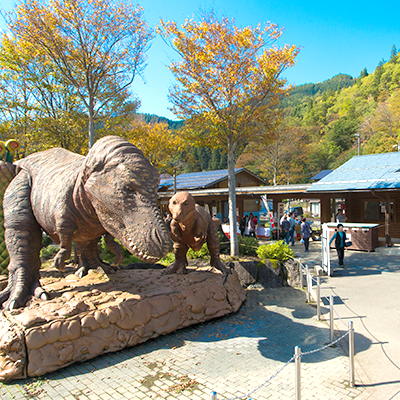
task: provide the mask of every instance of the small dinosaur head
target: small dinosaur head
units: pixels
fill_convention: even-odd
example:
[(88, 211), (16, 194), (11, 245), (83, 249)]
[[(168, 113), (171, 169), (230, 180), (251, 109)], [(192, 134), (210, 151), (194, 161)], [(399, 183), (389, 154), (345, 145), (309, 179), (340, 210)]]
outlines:
[(81, 174), (81, 178), (84, 190), (96, 212), (97, 217), (104, 228), (133, 254), (147, 262), (156, 262), (168, 252), (170, 240), (168, 231), (164, 222), (157, 204), (157, 193), (159, 178), (157, 171), (144, 156), (141, 151), (125, 139), (115, 136), (107, 136), (96, 142), (87, 155)]
[(193, 197), (190, 193), (186, 192), (179, 192), (172, 197), (169, 202), (169, 209), (171, 213), (172, 217), (176, 222), (184, 224), (190, 221), (195, 210), (195, 201)]

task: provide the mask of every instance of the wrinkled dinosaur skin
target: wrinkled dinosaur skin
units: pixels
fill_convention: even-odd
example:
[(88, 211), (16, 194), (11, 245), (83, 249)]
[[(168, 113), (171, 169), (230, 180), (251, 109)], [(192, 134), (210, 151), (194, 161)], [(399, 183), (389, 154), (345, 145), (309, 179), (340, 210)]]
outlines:
[(173, 241), (173, 248), (175, 256), (175, 262), (170, 265), (165, 272), (166, 274), (179, 273), (181, 274), (186, 273), (186, 267), (188, 264), (186, 255), (189, 247), (198, 252), (206, 241), (211, 257), (210, 264), (225, 274), (230, 272), (228, 268), (221, 262), (219, 255), (219, 240), (216, 227), (209, 213), (195, 203), (193, 196), (187, 192), (179, 192), (172, 197), (169, 202), (169, 209), (172, 216), (170, 237)]
[(98, 239), (105, 234), (106, 243), (116, 255), (115, 261), (119, 262), (123, 256), (113, 238), (117, 238), (130, 252), (148, 263), (154, 263), (167, 253), (170, 241), (168, 232), (157, 205), (156, 196), (159, 180), (157, 171), (134, 145), (117, 136), (108, 136), (99, 140), (91, 149), (86, 157), (58, 148), (36, 153), (16, 162), (16, 177), (12, 180), (5, 193), (3, 204), (5, 220), (5, 241), (10, 257), (8, 286), (0, 293), (0, 303), (7, 310), (23, 307), (32, 295), (45, 300), (48, 296), (39, 284), (40, 252), (42, 244), (42, 228), (53, 241), (60, 244), (60, 249), (54, 259), (55, 266), (62, 270), (71, 253), (72, 242), (75, 242), (75, 249), (82, 275), (92, 268), (102, 267), (108, 273), (114, 270), (99, 258)]

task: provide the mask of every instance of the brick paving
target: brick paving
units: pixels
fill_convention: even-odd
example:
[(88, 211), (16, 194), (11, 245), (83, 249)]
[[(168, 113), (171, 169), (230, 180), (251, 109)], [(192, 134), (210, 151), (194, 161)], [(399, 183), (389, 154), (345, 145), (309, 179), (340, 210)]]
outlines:
[[(46, 400), (55, 399), (78, 400), (159, 399), (189, 399), (193, 400), (210, 399), (210, 391), (216, 391), (219, 399), (244, 398), (283, 366), (293, 355), (295, 346), (300, 345), (303, 352), (321, 347), (329, 341), (329, 330), (326, 322), (318, 322), (315, 317), (315, 308), (307, 304), (304, 292), (290, 288), (263, 289), (257, 285), (248, 291), (248, 300), (236, 314), (196, 326), (187, 328), (116, 353), (109, 353), (86, 362), (76, 364), (39, 378), (33, 378), (0, 385), (0, 399), (35, 399)], [(335, 400), (356, 398), (369, 389), (360, 387), (352, 388), (348, 387), (348, 360), (344, 349), (347, 344), (344, 339), (343, 347), (339, 345), (302, 358), (302, 398), (307, 399)], [(277, 399), (294, 399), (294, 361), (276, 377), (251, 395), (252, 400)]]

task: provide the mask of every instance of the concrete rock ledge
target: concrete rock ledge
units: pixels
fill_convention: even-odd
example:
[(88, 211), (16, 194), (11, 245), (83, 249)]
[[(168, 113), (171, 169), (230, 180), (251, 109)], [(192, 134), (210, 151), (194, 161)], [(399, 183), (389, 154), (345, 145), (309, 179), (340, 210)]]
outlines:
[(99, 274), (93, 271), (88, 275), (81, 279), (72, 274), (65, 277), (48, 277), (41, 280), (47, 291), (52, 294), (52, 299), (44, 302), (34, 299), (26, 308), (10, 312), (2, 311), (0, 317), (0, 381), (37, 376), (65, 367), (75, 362), (87, 360), (107, 352), (114, 352), (190, 325), (199, 323), (237, 311), (247, 296), (234, 270), (226, 279), (220, 272), (212, 272), (209, 268), (189, 269), (187, 275), (163, 275), (161, 270), (153, 269), (142, 270), (138, 269), (122, 271), (112, 275)]

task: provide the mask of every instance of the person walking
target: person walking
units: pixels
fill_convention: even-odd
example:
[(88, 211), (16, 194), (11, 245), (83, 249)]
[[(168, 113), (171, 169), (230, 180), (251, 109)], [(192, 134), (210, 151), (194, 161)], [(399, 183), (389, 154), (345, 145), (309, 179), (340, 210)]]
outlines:
[(311, 236), (312, 231), (310, 226), (306, 220), (306, 218), (302, 218), (301, 229), (301, 235), (304, 242), (305, 250), (307, 253), (309, 250), (309, 239)]
[(281, 229), (281, 239), (284, 239), (288, 245), (289, 242), (289, 234), (290, 224), (288, 220), (287, 221), (287, 216), (285, 215), (282, 220), (280, 225)]
[(337, 230), (332, 237), (329, 243), (329, 247), (334, 240), (335, 240), (335, 247), (337, 252), (338, 258), (339, 267), (344, 269), (344, 252), (346, 240), (347, 239), (346, 234), (343, 229), (343, 226), (340, 222), (337, 226)]
[(239, 227), (240, 233), (241, 231), (241, 236), (244, 237), (245, 230), (247, 225), (247, 220), (248, 216), (246, 215), (244, 215), (240, 220)]
[(336, 215), (336, 222), (339, 223), (344, 223), (347, 221), (347, 217), (344, 214), (342, 209), (338, 209), (338, 211)]
[(290, 214), (289, 221), (290, 226), (289, 229), (289, 240), (287, 241), (288, 245), (291, 240), (291, 245), (294, 246), (294, 233), (295, 231), (296, 221), (294, 217), (294, 214)]
[(251, 212), (249, 215), (248, 227), (249, 231), (249, 237), (254, 236), (252, 237), (256, 237), (255, 231), (254, 216)]

